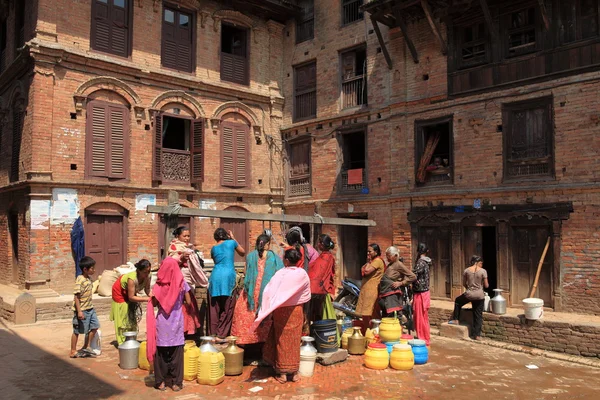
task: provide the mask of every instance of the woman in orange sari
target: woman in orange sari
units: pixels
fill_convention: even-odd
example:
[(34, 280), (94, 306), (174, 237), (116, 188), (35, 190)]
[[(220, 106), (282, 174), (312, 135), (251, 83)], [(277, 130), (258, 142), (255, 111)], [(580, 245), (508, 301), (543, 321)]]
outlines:
[(368, 248), (367, 263), (361, 267), (362, 283), (358, 301), (355, 312), (362, 316), (362, 333), (365, 334), (371, 319), (379, 317), (379, 306), (377, 305), (378, 293), (378, 287), (384, 273), (385, 265), (381, 257), (381, 250), (378, 244), (372, 243)]

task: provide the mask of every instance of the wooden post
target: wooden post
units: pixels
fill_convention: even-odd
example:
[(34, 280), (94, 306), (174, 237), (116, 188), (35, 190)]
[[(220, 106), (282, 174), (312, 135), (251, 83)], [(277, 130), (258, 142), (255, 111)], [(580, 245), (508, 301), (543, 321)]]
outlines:
[(529, 297), (533, 297), (534, 294), (537, 289), (539, 278), (543, 264), (550, 244), (551, 237), (549, 236), (547, 239), (547, 241), (539, 262), (534, 282)]
[(480, 0), (480, 4), (489, 30), (492, 37), (493, 43), (497, 43), (498, 41), (498, 35), (495, 28), (488, 5), (486, 0)]
[(538, 4), (540, 9), (540, 13), (542, 16), (544, 24), (546, 31), (550, 31), (550, 23), (549, 19), (544, 0), (538, 0)]
[(383, 54), (389, 69), (392, 69), (392, 61), (389, 54), (379, 27), (378, 23), (373, 16), (373, 15), (370, 16), (372, 24), (380, 45), (382, 49)]
[[(165, 224), (165, 238), (164, 245), (165, 247), (164, 251), (164, 255), (166, 258), (171, 236), (172, 230), (176, 228), (176, 226), (178, 219), (177, 215), (173, 216), (173, 215), (164, 214)], [(178, 192), (174, 191), (169, 191), (167, 198), (168, 206), (173, 206), (179, 204), (179, 197)]]
[(433, 18), (432, 12), (427, 0), (421, 0), (421, 5), (425, 14), (432, 31), (434, 35), (440, 44), (441, 48), (442, 54), (447, 55), (447, 46), (441, 34), (441, 32), (438, 26)]
[(396, 21), (402, 32), (407, 45), (409, 49), (413, 59), (415, 63), (419, 63), (418, 54), (416, 49), (412, 41), (408, 35), (407, 27), (401, 15), (401, 11), (395, 8), (394, 14)]

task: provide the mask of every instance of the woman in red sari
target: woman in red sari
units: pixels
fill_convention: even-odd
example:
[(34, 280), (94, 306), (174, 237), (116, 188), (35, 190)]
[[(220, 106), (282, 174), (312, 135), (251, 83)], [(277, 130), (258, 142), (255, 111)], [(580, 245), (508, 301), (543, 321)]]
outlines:
[(311, 296), (311, 300), (309, 304), (308, 319), (309, 323), (323, 319), (323, 308), (327, 295), (334, 295), (335, 289), (334, 281), (335, 275), (335, 258), (330, 252), (334, 247), (334, 243), (330, 237), (325, 234), (321, 234), (318, 239), (317, 248), (321, 253), (316, 260), (310, 263), (308, 274), (310, 280)]
[(265, 289), (258, 316), (250, 329), (255, 330), (266, 318), (272, 315), (272, 326), (267, 340), (263, 349), (263, 360), (274, 367), (276, 380), (281, 383), (286, 383), (289, 376), (293, 382), (299, 381), (300, 344), (304, 319), (303, 307), (310, 299), (310, 281), (305, 270), (295, 266), (301, 259), (300, 251), (293, 248), (286, 251), (284, 257), (284, 264), (286, 268), (277, 271)]

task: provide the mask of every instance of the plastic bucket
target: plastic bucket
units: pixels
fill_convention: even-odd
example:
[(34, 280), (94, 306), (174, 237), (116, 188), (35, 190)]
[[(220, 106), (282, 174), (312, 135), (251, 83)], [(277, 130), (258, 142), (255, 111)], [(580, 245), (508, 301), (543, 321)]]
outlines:
[(543, 317), (543, 307), (544, 303), (543, 299), (535, 298), (527, 298), (522, 301), (524, 306), (524, 310), (526, 319), (531, 320), (537, 320)]
[(315, 338), (315, 347), (319, 353), (328, 353), (337, 351), (338, 347), (337, 338), (337, 324), (335, 319), (327, 319), (327, 320), (314, 321), (311, 327), (313, 332), (312, 336)]

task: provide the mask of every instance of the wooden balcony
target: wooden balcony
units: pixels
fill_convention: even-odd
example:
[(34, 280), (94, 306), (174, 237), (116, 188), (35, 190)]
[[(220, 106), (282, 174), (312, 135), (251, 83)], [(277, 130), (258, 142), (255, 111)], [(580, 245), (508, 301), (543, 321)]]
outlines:
[(342, 95), (341, 99), (342, 103), (342, 108), (345, 109), (365, 105), (367, 104), (367, 89), (365, 77), (362, 75), (360, 75), (344, 81), (342, 84)]
[(288, 183), (288, 196), (291, 197), (307, 196), (311, 195), (311, 180), (310, 173), (306, 175), (302, 175), (290, 177)]
[(163, 182), (170, 183), (190, 184), (191, 180), (190, 169), (190, 151), (167, 149), (163, 148), (162, 153), (162, 176)]

